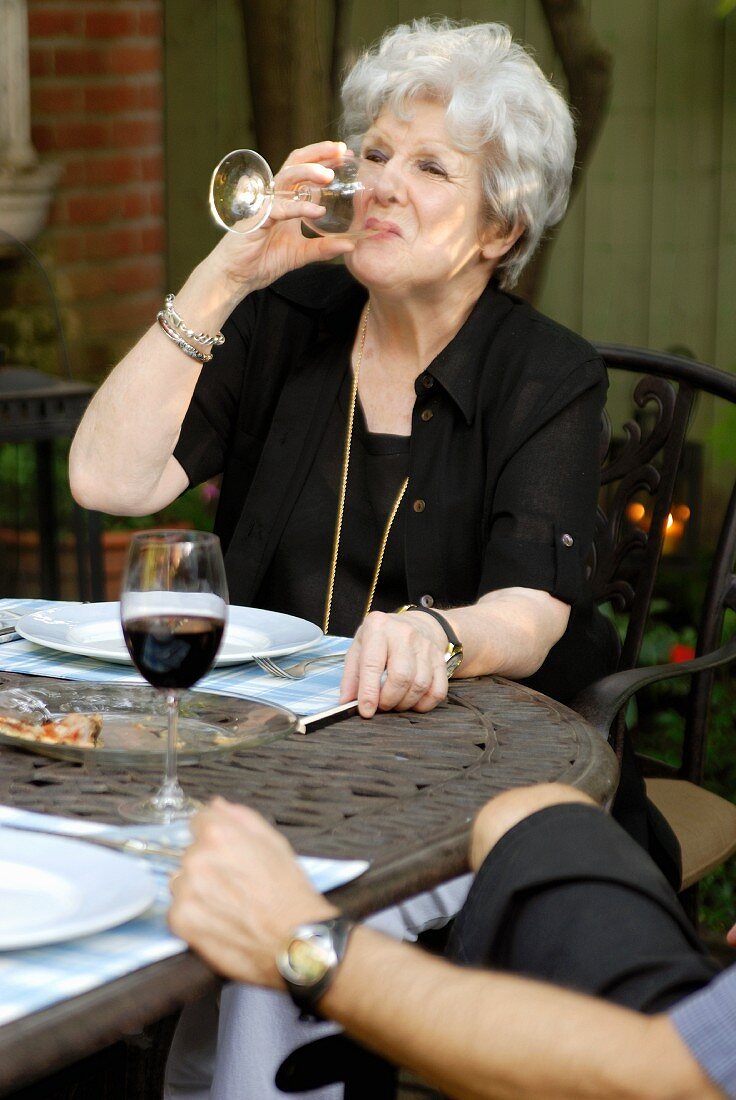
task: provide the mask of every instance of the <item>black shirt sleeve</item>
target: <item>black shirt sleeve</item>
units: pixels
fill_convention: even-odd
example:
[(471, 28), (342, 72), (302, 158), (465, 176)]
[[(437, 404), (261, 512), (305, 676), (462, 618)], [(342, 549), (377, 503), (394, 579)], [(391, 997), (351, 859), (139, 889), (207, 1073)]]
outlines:
[(494, 590), (517, 586), (543, 590), (571, 605), (581, 593), (585, 565), (592, 541), (600, 476), (599, 451), (602, 413), (606, 392), (605, 370), (601, 367), (598, 378), (527, 437), (506, 463), (496, 484), (490, 528), (483, 557), (479, 595)]
[(245, 384), (250, 343), (256, 314), (255, 295), (241, 303), (223, 326), (224, 344), (213, 349), (213, 359), (203, 367), (183, 423), (173, 454), (188, 475), (190, 485), (196, 485), (223, 472), (228, 450), (231, 446), (236, 429), (242, 389)]

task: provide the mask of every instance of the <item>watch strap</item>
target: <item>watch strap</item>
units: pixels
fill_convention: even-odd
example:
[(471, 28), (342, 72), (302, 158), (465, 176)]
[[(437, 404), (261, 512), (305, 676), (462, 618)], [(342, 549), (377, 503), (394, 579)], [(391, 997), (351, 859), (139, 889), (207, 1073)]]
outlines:
[(400, 614), (409, 611), (419, 611), (429, 615), (437, 621), (442, 628), (448, 640), (448, 644), (445, 657), (448, 680), (452, 677), (459, 667), (463, 660), (463, 646), (456, 634), (445, 617), (433, 609), (422, 605), (409, 604), (398, 608), (396, 613)]
[(415, 609), (429, 615), (441, 625), (450, 643), (454, 646), (462, 648), (461, 642), (445, 617), (433, 609), (419, 604)]
[(462, 648), (461, 642), (445, 617), (433, 609), (422, 605), (408, 604), (399, 608), (397, 613), (403, 613), (409, 611), (418, 611), (429, 615), (437, 621), (443, 629), (450, 643), (456, 647)]

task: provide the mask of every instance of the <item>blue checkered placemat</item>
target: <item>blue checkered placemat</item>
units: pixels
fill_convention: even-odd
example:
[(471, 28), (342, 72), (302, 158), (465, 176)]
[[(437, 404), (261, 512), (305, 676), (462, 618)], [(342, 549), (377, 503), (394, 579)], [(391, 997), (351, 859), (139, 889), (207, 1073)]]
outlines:
[[(0, 953), (0, 1026), (65, 999), (73, 997), (155, 962), (186, 950), (186, 945), (168, 931), (165, 919), (169, 901), (168, 878), (173, 864), (146, 858), (157, 880), (157, 896), (153, 906), (142, 916), (110, 930), (59, 944)], [(116, 837), (141, 836), (176, 845), (186, 840), (186, 826), (137, 826), (111, 827), (98, 823), (34, 813), (0, 805), (0, 829), (3, 822), (72, 835), (95, 834)], [(324, 892), (359, 876), (369, 865), (363, 861), (344, 861), (300, 856), (300, 863), (317, 890)]]
[[(203, 679), (194, 690), (262, 701), (285, 707), (299, 715), (307, 716), (327, 710), (338, 704), (342, 666), (318, 667), (300, 681), (279, 680), (250, 663), (216, 669)], [(120, 684), (145, 684), (144, 680), (132, 666), (101, 661), (49, 649), (24, 640), (17, 640), (0, 645), (0, 670), (79, 681), (90, 681)], [(313, 656), (343, 651), (349, 647), (350, 639), (328, 635), (308, 651), (300, 651), (298, 655), (276, 659), (277, 663), (289, 664)], [(27, 614), (60, 602), (26, 599), (0, 599), (0, 623), (4, 612)]]

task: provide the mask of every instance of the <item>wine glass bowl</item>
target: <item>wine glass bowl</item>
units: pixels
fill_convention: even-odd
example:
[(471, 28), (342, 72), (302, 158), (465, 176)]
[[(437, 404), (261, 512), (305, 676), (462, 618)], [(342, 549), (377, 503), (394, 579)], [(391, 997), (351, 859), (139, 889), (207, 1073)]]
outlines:
[(269, 216), (275, 201), (308, 201), (325, 207), (325, 215), (303, 219), (310, 229), (321, 235), (354, 237), (368, 235), (362, 224), (362, 214), (373, 190), (365, 175), (365, 162), (350, 153), (325, 165), (334, 171), (334, 177), (327, 185), (320, 186), (308, 181), (299, 182), (292, 190), (277, 190), (273, 174), (267, 162), (255, 151), (242, 149), (229, 152), (215, 168), (210, 182), (209, 205), (215, 221), (227, 231), (242, 234), (252, 233), (262, 226)]
[(166, 696), (168, 725), (165, 753), (165, 771), (162, 785), (152, 797), (121, 806), (122, 815), (137, 821), (164, 823), (189, 816), (199, 808), (199, 803), (184, 794), (177, 778), (177, 732), (180, 693), (194, 685), (212, 666), (221, 642), (227, 617), (227, 587), (219, 539), (213, 533), (165, 531), (138, 532), (132, 539), (121, 594), (121, 619), (125, 641), (133, 663), (146, 680)]
[(227, 231), (244, 234), (256, 231), (269, 216), (273, 202), (275, 187), (273, 175), (267, 162), (254, 150), (232, 150), (219, 163), (213, 173), (210, 184), (209, 199), (210, 210), (217, 223)]
[(313, 189), (317, 193), (311, 200), (325, 207), (326, 213), (318, 218), (303, 218), (304, 223), (315, 232), (321, 235), (357, 237), (367, 235), (363, 225), (366, 208), (373, 191), (364, 172), (364, 162), (354, 156), (346, 156), (332, 166), (335, 174), (333, 180), (321, 188)]

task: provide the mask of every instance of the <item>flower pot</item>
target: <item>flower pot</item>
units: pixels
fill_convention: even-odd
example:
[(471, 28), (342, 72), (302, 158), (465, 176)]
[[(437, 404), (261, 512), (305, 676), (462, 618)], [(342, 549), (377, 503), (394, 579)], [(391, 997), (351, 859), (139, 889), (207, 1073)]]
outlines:
[[(0, 596), (8, 596), (38, 598), (41, 594), (41, 576), (38, 532), (31, 530), (17, 530), (13, 528), (0, 528)], [(131, 530), (103, 531), (101, 536), (103, 560), (104, 596), (106, 600), (117, 600), (120, 595), (120, 590), (129, 544), (135, 532)], [(59, 591), (60, 599), (79, 600), (79, 591), (74, 537), (69, 533), (60, 535), (58, 545)], [(170, 527), (188, 529), (188, 525), (173, 523)]]

